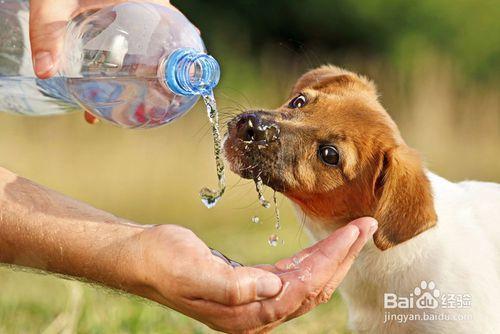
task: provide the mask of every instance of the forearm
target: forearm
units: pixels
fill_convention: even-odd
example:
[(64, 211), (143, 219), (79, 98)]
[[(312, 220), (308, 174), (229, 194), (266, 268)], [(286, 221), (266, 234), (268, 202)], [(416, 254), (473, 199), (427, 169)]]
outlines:
[(35, 184), (0, 167), (0, 262), (28, 267), (77, 277), (101, 283), (110, 287), (128, 290), (135, 282), (132, 254), (135, 250), (128, 247), (135, 243), (126, 242), (143, 230), (142, 226), (129, 224), (124, 220)]

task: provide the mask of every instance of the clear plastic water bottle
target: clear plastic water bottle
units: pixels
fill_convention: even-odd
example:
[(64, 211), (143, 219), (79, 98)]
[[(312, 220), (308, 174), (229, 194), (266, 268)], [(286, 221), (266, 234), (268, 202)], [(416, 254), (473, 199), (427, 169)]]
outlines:
[(95, 116), (127, 128), (154, 127), (165, 124), (185, 114), (197, 101), (200, 95), (209, 95), (218, 82), (220, 75), (219, 65), (215, 59), (207, 54), (203, 43), (196, 28), (177, 10), (156, 4), (128, 2), (80, 14), (68, 23), (64, 43), (64, 49), (59, 65), (59, 74), (51, 79), (43, 80), (37, 79), (33, 72), (28, 34), (29, 13), (27, 1), (1, 0), (0, 5), (0, 111), (31, 115), (44, 115), (65, 113), (77, 108), (87, 110)]

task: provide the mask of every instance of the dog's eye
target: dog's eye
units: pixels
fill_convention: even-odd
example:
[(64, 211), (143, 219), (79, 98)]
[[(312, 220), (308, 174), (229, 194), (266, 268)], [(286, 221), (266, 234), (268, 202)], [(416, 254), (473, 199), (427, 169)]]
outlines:
[(288, 106), (288, 107), (293, 109), (300, 108), (306, 105), (307, 103), (307, 98), (302, 94), (299, 95), (291, 100)]
[(332, 145), (321, 145), (318, 150), (318, 154), (322, 162), (328, 165), (333, 166), (337, 166), (339, 162), (340, 158), (339, 152), (338, 151), (336, 147)]

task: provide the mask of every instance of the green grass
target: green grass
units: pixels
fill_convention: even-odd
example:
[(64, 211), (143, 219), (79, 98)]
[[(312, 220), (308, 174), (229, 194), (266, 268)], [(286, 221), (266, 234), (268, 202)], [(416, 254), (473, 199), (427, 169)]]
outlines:
[[(185, 117), (161, 129), (128, 131), (105, 124), (88, 126), (79, 113), (47, 118), (31, 118), (0, 114), (0, 165), (37, 182), (95, 206), (140, 223), (154, 224), (167, 223), (183, 225), (192, 229), (208, 244), (238, 261), (251, 264), (273, 262), (308, 245), (307, 237), (301, 234), (290, 205), (280, 197), (285, 245), (274, 248), (268, 246), (267, 237), (273, 230), (273, 212), (259, 207), (253, 185), (230, 174), (227, 194), (215, 208), (208, 210), (199, 201), (198, 191), (203, 186), (216, 184), (211, 138), (205, 112), (200, 104)], [(449, 61), (434, 57), (428, 57), (413, 65), (414, 73), (399, 73), (386, 62), (375, 59), (369, 60), (352, 57), (339, 63), (373, 76), (381, 89), (383, 103), (395, 118), (408, 142), (422, 152), (431, 169), (454, 180), (467, 178), (500, 181), (500, 157), (497, 152), (500, 141), (500, 103), (496, 85), (485, 87), (461, 82)], [(207, 327), (178, 313), (141, 300), (109, 291), (49, 276), (0, 268), (0, 333), (211, 333)], [(224, 77), (217, 93), (220, 106), (224, 113), (244, 107), (275, 107), (283, 101), (296, 77), (304, 70), (304, 66), (283, 61), (278, 62), (273, 57), (260, 60), (223, 60)], [(337, 295), (329, 304), (321, 306), (312, 312), (279, 328), (276, 333), (346, 333), (346, 308)], [(250, 218), (256, 213), (264, 220), (262, 225), (251, 224)], [(340, 58), (326, 56), (322, 58), (338, 63)]]

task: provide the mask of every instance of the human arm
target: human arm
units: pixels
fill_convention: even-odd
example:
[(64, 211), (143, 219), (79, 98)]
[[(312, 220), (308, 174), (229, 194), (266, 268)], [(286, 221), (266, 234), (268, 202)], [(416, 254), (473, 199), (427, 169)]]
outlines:
[(0, 262), (32, 268), (74, 277), (131, 293), (153, 300), (197, 319), (212, 327), (230, 332), (241, 332), (245, 331), (262, 332), (309, 310), (319, 302), (326, 301), (345, 275), (355, 256), (372, 233), (370, 226), (375, 222), (370, 219), (360, 219), (337, 231), (330, 237), (288, 259), (281, 260), (277, 264), (254, 267), (233, 267), (212, 254), (210, 250), (193, 232), (180, 226), (170, 225), (142, 226), (138, 225), (52, 191), (0, 168)]

